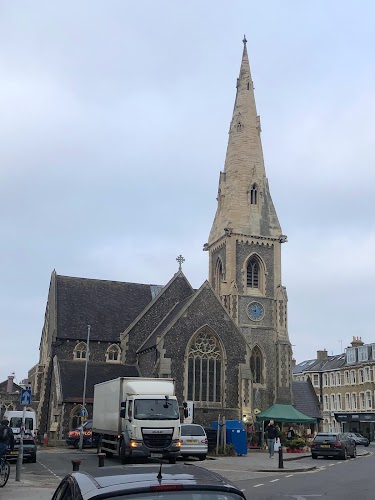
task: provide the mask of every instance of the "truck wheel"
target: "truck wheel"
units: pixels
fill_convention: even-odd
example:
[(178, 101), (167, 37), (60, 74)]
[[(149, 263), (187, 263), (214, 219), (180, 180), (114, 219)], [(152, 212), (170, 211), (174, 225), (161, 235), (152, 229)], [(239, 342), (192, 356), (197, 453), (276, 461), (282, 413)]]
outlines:
[(122, 440), (120, 450), (120, 456), (121, 462), (123, 465), (129, 462), (130, 453), (126, 450), (125, 442), (126, 441)]
[(170, 456), (168, 460), (169, 464), (176, 464), (176, 461), (177, 457), (175, 456), (171, 457)]
[(198, 458), (201, 462), (202, 461), (206, 459), (206, 455), (199, 455)]

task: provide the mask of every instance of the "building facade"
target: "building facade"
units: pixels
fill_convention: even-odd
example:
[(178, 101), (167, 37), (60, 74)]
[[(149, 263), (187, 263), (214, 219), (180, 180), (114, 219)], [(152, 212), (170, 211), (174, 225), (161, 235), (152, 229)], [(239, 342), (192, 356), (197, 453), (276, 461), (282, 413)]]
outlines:
[(293, 380), (298, 381), (310, 379), (312, 384), (321, 403), (323, 415), (323, 422), (322, 431), (349, 431), (360, 432), (372, 440), (374, 439), (375, 423), (375, 344), (366, 344), (358, 337), (353, 337), (350, 347), (346, 348), (345, 353), (329, 357), (326, 350), (318, 351), (316, 359), (306, 360), (293, 367)]

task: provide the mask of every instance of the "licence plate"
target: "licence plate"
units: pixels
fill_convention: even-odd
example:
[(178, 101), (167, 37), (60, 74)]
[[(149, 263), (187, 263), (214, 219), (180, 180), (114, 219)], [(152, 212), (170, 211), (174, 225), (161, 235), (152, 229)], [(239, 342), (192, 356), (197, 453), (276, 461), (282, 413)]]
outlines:
[(152, 458), (161, 458), (164, 456), (160, 453), (151, 453), (150, 456)]
[(330, 448), (330, 445), (321, 445), (321, 448)]
[(186, 440), (186, 442), (190, 444), (194, 444), (198, 443), (198, 440)]
[(16, 451), (11, 451), (10, 454), (13, 455), (18, 455), (18, 452)]

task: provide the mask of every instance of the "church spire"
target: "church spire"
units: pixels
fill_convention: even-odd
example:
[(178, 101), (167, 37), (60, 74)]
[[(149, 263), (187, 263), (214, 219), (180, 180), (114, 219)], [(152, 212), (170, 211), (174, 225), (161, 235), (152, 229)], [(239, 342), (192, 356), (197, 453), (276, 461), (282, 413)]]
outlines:
[(228, 142), (224, 170), (220, 175), (218, 195), (218, 207), (209, 238), (208, 247), (225, 235), (228, 229), (234, 233), (255, 236), (277, 238), (281, 237), (281, 230), (269, 191), (268, 182), (266, 177), (260, 133), (260, 119), (257, 113), (247, 49), (247, 41), (245, 35), (243, 41), (243, 51), (239, 76), (237, 80), (237, 87), (232, 119), (230, 125)]

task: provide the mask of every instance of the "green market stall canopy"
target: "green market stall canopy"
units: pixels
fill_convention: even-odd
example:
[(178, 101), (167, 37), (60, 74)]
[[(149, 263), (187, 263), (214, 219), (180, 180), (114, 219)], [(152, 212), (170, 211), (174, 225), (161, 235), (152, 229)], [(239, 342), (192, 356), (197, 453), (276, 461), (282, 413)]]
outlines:
[(256, 414), (257, 421), (273, 420), (278, 422), (301, 423), (316, 423), (318, 419), (309, 417), (300, 412), (292, 405), (275, 404), (270, 407), (257, 415)]

